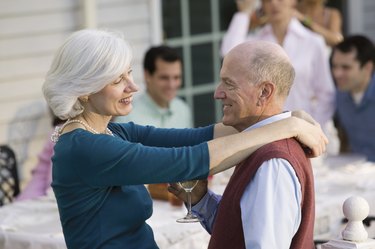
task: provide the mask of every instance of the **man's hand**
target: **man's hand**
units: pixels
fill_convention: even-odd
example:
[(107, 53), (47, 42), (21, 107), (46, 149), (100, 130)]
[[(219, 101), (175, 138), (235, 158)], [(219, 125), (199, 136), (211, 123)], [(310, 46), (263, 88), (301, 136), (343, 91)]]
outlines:
[[(200, 201), (207, 192), (208, 186), (207, 188), (208, 182), (207, 180), (199, 180), (197, 184), (193, 190), (192, 189), (191, 197), (192, 201), (192, 205), (194, 205)], [(186, 193), (180, 185), (176, 183), (170, 183), (168, 187), (168, 191), (173, 194), (178, 198), (184, 201), (185, 202), (187, 202), (187, 197)]]

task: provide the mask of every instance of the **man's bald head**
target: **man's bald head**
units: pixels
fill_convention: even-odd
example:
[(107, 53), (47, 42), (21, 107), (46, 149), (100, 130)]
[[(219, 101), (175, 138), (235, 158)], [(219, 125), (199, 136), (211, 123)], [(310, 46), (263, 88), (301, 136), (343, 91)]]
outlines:
[(235, 62), (236, 66), (243, 67), (248, 73), (249, 80), (255, 84), (258, 84), (265, 81), (269, 81), (275, 84), (279, 97), (286, 98), (289, 92), (295, 77), (295, 72), (289, 58), (281, 46), (275, 43), (264, 41), (249, 41), (241, 44), (232, 49), (225, 58)]

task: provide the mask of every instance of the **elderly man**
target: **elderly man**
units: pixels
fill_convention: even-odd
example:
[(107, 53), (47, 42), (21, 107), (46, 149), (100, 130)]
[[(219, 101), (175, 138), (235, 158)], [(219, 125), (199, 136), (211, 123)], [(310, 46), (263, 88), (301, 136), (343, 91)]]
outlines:
[(256, 40), (262, 40), (276, 43), (283, 47), (287, 55), (288, 55), (296, 73), (294, 82), (284, 106), (284, 110), (293, 110), (302, 109), (311, 114), (321, 125), (326, 132), (330, 142), (327, 152), (331, 154), (337, 154), (339, 145), (336, 131), (333, 125), (332, 119), (335, 108), (334, 100), (335, 92), (333, 81), (330, 73), (329, 60), (326, 46), (323, 37), (303, 26), (294, 15), (295, 11), (296, 0), (261, 0), (262, 10), (267, 17), (267, 24), (260, 28), (255, 32), (249, 33), (249, 27), (252, 21), (249, 17), (256, 9), (255, 4), (257, 0), (238, 0), (237, 3), (239, 11), (234, 14), (229, 27), (223, 39), (221, 50), (223, 56), (233, 47), (245, 41)]
[[(222, 197), (207, 190), (207, 184), (203, 181), (193, 190), (193, 210), (202, 220), (202, 224), (212, 236), (208, 248), (306, 248), (313, 248), (314, 207), (314, 183), (311, 165), (300, 144), (295, 139), (285, 139), (263, 146), (237, 166)], [(243, 43), (235, 47), (225, 56), (220, 74), (221, 80), (215, 92), (215, 98), (222, 101), (223, 107), (223, 123), (234, 127), (239, 131), (244, 131), (265, 125), (290, 116), (290, 112), (283, 112), (283, 107), (293, 82), (294, 76), (294, 70), (287, 55), (279, 45), (270, 42), (255, 41)], [(183, 199), (183, 193), (177, 185), (171, 185), (170, 191)]]

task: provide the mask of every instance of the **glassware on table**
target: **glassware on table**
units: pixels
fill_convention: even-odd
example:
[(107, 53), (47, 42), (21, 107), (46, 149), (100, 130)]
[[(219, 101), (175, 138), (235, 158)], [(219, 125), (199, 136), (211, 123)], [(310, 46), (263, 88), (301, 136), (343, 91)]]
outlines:
[(175, 220), (180, 223), (186, 223), (199, 222), (200, 220), (200, 218), (192, 213), (191, 206), (192, 206), (191, 201), (191, 193), (195, 186), (197, 185), (198, 181), (199, 180), (191, 180), (187, 181), (177, 183), (186, 191), (187, 197), (188, 212), (185, 217)]

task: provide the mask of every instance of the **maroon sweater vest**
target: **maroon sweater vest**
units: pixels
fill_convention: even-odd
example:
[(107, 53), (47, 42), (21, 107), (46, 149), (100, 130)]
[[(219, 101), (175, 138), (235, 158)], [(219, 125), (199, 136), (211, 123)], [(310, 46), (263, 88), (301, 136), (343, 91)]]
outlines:
[(302, 220), (299, 228), (292, 240), (290, 248), (295, 249), (309, 249), (314, 248), (313, 239), (315, 212), (314, 183), (313, 174), (310, 161), (305, 155), (303, 150), (296, 140), (292, 139), (286, 139), (268, 144), (260, 148), (244, 161), (237, 166), (225, 190), (218, 208), (217, 214), (208, 248), (211, 249), (245, 249), (240, 207), (240, 201), (246, 187), (253, 177), (263, 162), (273, 158), (283, 158), (290, 162), (296, 173), (301, 185), (302, 193)]

